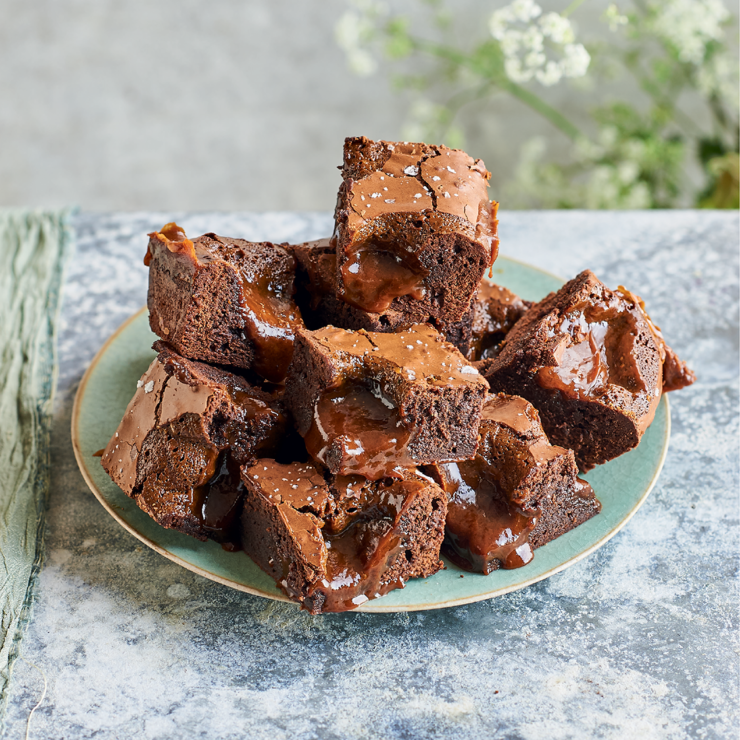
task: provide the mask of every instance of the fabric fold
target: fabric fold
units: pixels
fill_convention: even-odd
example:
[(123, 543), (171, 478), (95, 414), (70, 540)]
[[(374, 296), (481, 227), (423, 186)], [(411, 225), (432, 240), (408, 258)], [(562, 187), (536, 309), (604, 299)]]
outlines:
[(0, 604), (2, 611), (0, 654), (0, 710), (4, 713), (10, 674), (28, 620), (36, 578), (42, 562), (46, 501), (49, 488), (49, 438), (57, 371), (56, 352), (56, 333), (64, 268), (72, 243), (68, 209), (60, 210), (0, 210)]

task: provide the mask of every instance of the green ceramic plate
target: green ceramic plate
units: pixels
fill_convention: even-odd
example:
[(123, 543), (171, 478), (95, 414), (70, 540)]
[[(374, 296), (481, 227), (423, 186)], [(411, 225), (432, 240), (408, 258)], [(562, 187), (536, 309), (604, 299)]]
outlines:
[[(149, 330), (146, 310), (142, 309), (120, 327), (102, 348), (84, 376), (76, 397), (72, 421), (72, 436), (76, 457), (83, 476), (95, 495), (114, 518), (137, 538), (166, 557), (195, 572), (231, 587), (268, 598), (288, 601), (271, 580), (243, 553), (229, 553), (213, 542), (202, 543), (183, 534), (162, 528), (141, 511), (107, 476), (94, 452), (105, 446), (115, 430), (136, 387), (136, 382), (155, 356), (150, 345), (157, 339)], [(460, 569), (451, 564), (431, 578), (409, 582), (406, 587), (363, 605), (356, 611), (375, 612), (407, 611), (439, 608), (472, 602), (497, 596), (522, 588), (552, 575), (583, 558), (604, 544), (626, 524), (646, 498), (656, 481), (666, 454), (670, 429), (669, 407), (664, 395), (654, 419), (638, 448), (586, 475), (603, 505), (601, 514), (535, 552), (534, 560), (522, 569), (497, 571), (487, 576), (467, 573), (460, 579)], [(494, 282), (507, 286), (525, 299), (536, 300), (562, 285), (562, 279), (525, 264), (501, 256), (494, 267)]]

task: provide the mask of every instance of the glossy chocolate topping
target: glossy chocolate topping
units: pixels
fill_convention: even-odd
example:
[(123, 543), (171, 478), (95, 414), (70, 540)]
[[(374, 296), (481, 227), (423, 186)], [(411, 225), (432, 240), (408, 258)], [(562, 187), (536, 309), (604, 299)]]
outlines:
[(330, 466), (342, 475), (362, 475), (374, 481), (387, 476), (401, 477), (403, 467), (413, 467), (415, 462), (408, 453), (407, 447), (410, 437), (409, 431), (404, 425), (394, 404), (382, 395), (377, 387), (369, 388), (358, 382), (347, 381), (337, 388), (333, 388), (322, 394), (315, 405), (313, 423), (304, 439), (308, 452), (315, 459), (327, 465), (327, 454), (341, 460), (340, 464)]
[(573, 399), (592, 400), (606, 394), (611, 386), (619, 386), (637, 398), (645, 397), (647, 412), (635, 420), (643, 433), (652, 420), (660, 397), (660, 382), (649, 399), (644, 377), (637, 362), (637, 342), (640, 324), (644, 323), (644, 314), (636, 303), (626, 300), (620, 294), (603, 291), (600, 298), (592, 296), (590, 300), (573, 306), (550, 327), (549, 336), (558, 342), (553, 352), (557, 365), (541, 368), (536, 375), (538, 384), (543, 388), (556, 390)]
[(408, 330), (392, 333), (352, 331), (328, 327), (310, 333), (313, 339), (326, 347), (329, 352), (337, 352), (344, 361), (343, 370), (345, 374), (361, 369), (384, 385), (380, 376), (391, 370), (412, 382), (418, 382), (433, 386), (464, 385), (476, 385), (487, 387), (485, 382), (474, 367), (429, 324), (412, 325)]
[(449, 494), (445, 547), (445, 552), (451, 560), (464, 569), (488, 574), (497, 566), (497, 560), (502, 568), (509, 569), (521, 567), (532, 561), (533, 553), (529, 543), (529, 535), (538, 522), (538, 512), (524, 512), (508, 500), (493, 478), (488, 473), (488, 465), (478, 455), (474, 460), (457, 463), (448, 463), (437, 466), (440, 473), (440, 484)]
[(176, 377), (169, 376), (159, 358), (155, 359), (137, 383), (136, 393), (128, 405), (120, 425), (106, 447), (101, 462), (116, 484), (126, 493), (130, 495), (136, 485), (138, 457), (143, 443), (151, 430), (186, 413), (201, 414), (207, 407), (213, 390), (203, 387), (195, 387), (183, 383)]
[(204, 530), (210, 538), (222, 543), (229, 549), (238, 549), (238, 538), (237, 524), (244, 492), (244, 485), (241, 479), (239, 467), (229, 452), (224, 451), (214, 459), (207, 482), (194, 488), (192, 510), (194, 516), (202, 521)]

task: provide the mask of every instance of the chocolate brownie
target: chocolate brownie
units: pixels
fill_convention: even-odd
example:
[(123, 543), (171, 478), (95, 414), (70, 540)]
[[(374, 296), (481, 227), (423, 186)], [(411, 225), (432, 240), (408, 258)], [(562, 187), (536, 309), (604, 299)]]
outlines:
[(531, 308), (512, 329), (497, 357), (480, 363), (479, 368), (494, 390), (522, 396), (538, 408), (546, 434), (553, 443), (573, 450), (580, 468), (586, 470), (612, 459), (637, 446), (644, 432), (652, 421), (663, 389), (663, 366), (667, 356), (664, 340), (656, 334), (637, 298), (623, 288), (612, 292), (587, 270)]
[(294, 414), (298, 431), (303, 437), (310, 454), (334, 473), (362, 475), (371, 479), (402, 475), (399, 469), (432, 462), (465, 459), (475, 454), (480, 413), (488, 385), (466, 359), (433, 328), (427, 325), (418, 325), (399, 333), (372, 333), (362, 330), (355, 332), (329, 327), (315, 331), (301, 330), (297, 333), (295, 353), (286, 381), (285, 402)]
[(498, 244), (496, 215), (498, 204), (490, 202), (487, 192), (489, 174), (481, 160), (474, 160), (462, 151), (418, 143), (376, 142), (360, 137), (345, 139), (342, 178), (335, 214), (335, 238), (337, 251), (337, 283), (339, 296), (346, 302), (373, 313), (383, 314), (390, 309), (404, 315), (409, 323), (424, 322), (431, 317), (446, 324), (458, 322), (469, 309), (480, 280), (497, 256)]
[(150, 267), (148, 300), (151, 330), (187, 358), (253, 370), (269, 381), (279, 383), (284, 379), (292, 354), (295, 328), (302, 325), (300, 312), (293, 299), (295, 262), (284, 247), (267, 242), (256, 243), (209, 234), (190, 240), (176, 224), (170, 223), (158, 232), (151, 233), (145, 263)]
[(335, 242), (328, 238), (296, 245), (285, 245), (296, 261), (296, 301), (299, 306), (307, 328), (316, 329), (331, 325), (341, 328), (355, 330), (363, 329), (375, 332), (391, 332), (407, 328), (414, 323), (403, 313), (390, 309), (382, 314), (370, 312), (345, 302), (338, 295)]
[(280, 403), (232, 373), (183, 358), (161, 341), (154, 345), (159, 354), (138, 382), (136, 391), (117, 430), (104, 451), (101, 463), (114, 482), (160, 525), (181, 531), (202, 540), (209, 538), (225, 541), (233, 541), (243, 491), (238, 467), (263, 454), (275, 456), (278, 449), (291, 438), (290, 422)]
[[(296, 277), (297, 294), (296, 299), (308, 329), (318, 329), (330, 325), (340, 328), (355, 330), (363, 329), (373, 332), (395, 332), (406, 329), (418, 322), (410, 321), (406, 314), (389, 308), (382, 314), (370, 312), (347, 303), (339, 297), (336, 276), (336, 251), (334, 242), (328, 238), (296, 245), (286, 245), (286, 249), (293, 255), (297, 262)], [(431, 323), (454, 345), (460, 334), (459, 322), (449, 326), (431, 316), (422, 323)], [(473, 315), (470, 310), (466, 317)], [(468, 326), (472, 323), (467, 319)]]
[(273, 460), (263, 459), (241, 470), (246, 491), (241, 519), (243, 547), (253, 560), (274, 579), (285, 593), (313, 614), (346, 611), (404, 585), (410, 578), (431, 576), (442, 567), (439, 554), (444, 532), (446, 496), (434, 481), (408, 470), (403, 478), (371, 482), (358, 476), (324, 476), (311, 464), (279, 464)]
[(495, 356), (504, 338), (517, 321), (518, 321), (533, 303), (524, 300), (505, 287), (494, 284), (484, 279), (480, 286), (471, 308), (461, 321), (443, 329), (447, 339), (452, 343), (471, 361), (478, 361)]
[(501, 394), (490, 397), (483, 409), (478, 450), (474, 460), (434, 465), (429, 469), (449, 496), (445, 538), (443, 550), (448, 558), (464, 569), (487, 574), (499, 568), (516, 568), (528, 564), (534, 556), (532, 551), (572, 529), (599, 513), (601, 507), (589, 484), (577, 478), (577, 469), (573, 452), (550, 444), (545, 435), (534, 407), (522, 398)]

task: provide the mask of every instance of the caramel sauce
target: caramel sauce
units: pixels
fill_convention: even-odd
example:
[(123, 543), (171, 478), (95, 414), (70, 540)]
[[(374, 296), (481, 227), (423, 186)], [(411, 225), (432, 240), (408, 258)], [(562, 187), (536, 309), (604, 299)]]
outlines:
[[(401, 518), (413, 500), (414, 492), (408, 489), (409, 482), (384, 481), (371, 486), (365, 486), (340, 501), (339, 510), (334, 516), (328, 519), (323, 531), (327, 549), (325, 577), (313, 587), (305, 600), (309, 607), (320, 596), (323, 601), (322, 612), (339, 612), (353, 609), (370, 599), (376, 598), (405, 585), (402, 579), (384, 581), (384, 576), (408, 545), (407, 538), (399, 528)], [(337, 479), (337, 485), (353, 487), (351, 479)], [(353, 483), (359, 487), (363, 485), (358, 478)]]
[(417, 300), (424, 299), (426, 292), (423, 282), (429, 272), (418, 266), (413, 268), (401, 256), (366, 242), (361, 248), (352, 251), (349, 259), (342, 265), (343, 300), (361, 309), (374, 313), (381, 313), (389, 307), (394, 299), (408, 295)]
[(341, 463), (339, 469), (331, 471), (344, 475), (361, 475), (371, 480), (377, 480), (386, 476), (399, 477), (398, 468), (415, 466), (415, 462), (408, 455), (407, 448), (410, 438), (410, 432), (403, 424), (396, 408), (378, 391), (374, 391), (359, 383), (347, 380), (339, 387), (330, 389), (321, 395), (315, 405), (312, 424), (304, 439), (308, 451), (315, 459), (327, 465), (327, 453), (340, 451)]
[(239, 468), (227, 451), (217, 455), (213, 452), (207, 468), (202, 478), (207, 482), (194, 487), (191, 511), (202, 523), (206, 534), (210, 538), (229, 545), (225, 549), (232, 551), (238, 549), (238, 537), (237, 526), (244, 490)]
[(283, 294), (283, 290), (273, 279), (269, 273), (260, 275), (242, 275), (243, 296), (242, 305), (245, 315), (246, 331), (256, 350), (252, 368), (270, 382), (279, 383), (284, 380), (293, 354), (295, 335), (295, 324), (302, 324), (299, 310), (290, 297)]
[[(284, 380), (292, 357), (295, 337), (295, 325), (302, 326), (302, 320), (300, 312), (278, 277), (269, 271), (256, 274), (237, 268), (242, 282), (241, 303), (245, 321), (245, 332), (255, 348), (252, 369), (270, 382), (280, 383)], [(195, 245), (196, 260), (201, 264), (220, 259), (217, 254), (200, 245)]]
[(611, 302), (576, 307), (564, 316), (556, 330), (563, 338), (555, 352), (558, 364), (540, 369), (537, 374), (537, 381), (541, 387), (555, 389), (574, 399), (589, 400), (604, 393), (610, 384), (618, 385), (636, 395), (647, 391), (635, 359), (635, 344), (638, 334), (636, 308), (629, 310), (620, 307), (617, 300)]
[[(148, 233), (149, 239), (158, 238), (165, 243), (170, 252), (182, 252), (189, 254), (195, 260), (196, 260), (193, 242), (187, 238), (184, 230), (174, 222), (170, 222), (164, 226), (157, 232)], [(153, 257), (150, 246), (148, 244), (144, 262), (145, 266), (149, 266)]]
[(534, 557), (529, 541), (529, 536), (539, 520), (539, 513), (527, 514), (510, 502), (487, 471), (487, 464), (478, 455), (474, 460), (457, 463), (438, 464), (442, 487), (449, 495), (444, 545), (446, 555), (457, 565), (466, 570), (488, 574), (500, 563), (500, 568), (513, 569), (527, 565)]

